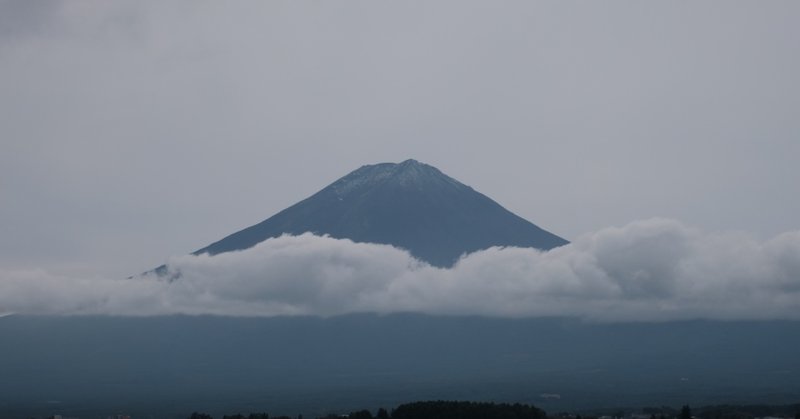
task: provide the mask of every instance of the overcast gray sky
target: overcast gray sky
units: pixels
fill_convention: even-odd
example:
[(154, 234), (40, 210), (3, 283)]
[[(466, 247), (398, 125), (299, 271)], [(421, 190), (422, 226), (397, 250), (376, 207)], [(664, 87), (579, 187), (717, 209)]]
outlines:
[(126, 276), (158, 265), (171, 256), (190, 252), (297, 202), (360, 165), (414, 158), (432, 165), (489, 196), (517, 214), (569, 240), (607, 227), (656, 216), (672, 218), (707, 231), (744, 231), (762, 240), (798, 228), (800, 164), (800, 3), (792, 1), (622, 2), (423, 1), (271, 2), (0, 1), (0, 269), (42, 269), (64, 275)]

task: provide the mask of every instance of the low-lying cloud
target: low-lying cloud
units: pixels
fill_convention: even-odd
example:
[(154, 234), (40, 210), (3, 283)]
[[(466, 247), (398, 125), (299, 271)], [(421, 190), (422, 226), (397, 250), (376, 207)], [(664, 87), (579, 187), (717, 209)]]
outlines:
[(151, 275), (130, 279), (85, 279), (58, 277), (43, 271), (5, 272), (0, 280), (0, 312), (67, 315), (86, 314), (130, 315), (205, 314), (240, 316), (314, 315), (327, 316), (363, 312), (383, 313), (408, 312), (454, 315), (478, 315), (508, 317), (571, 316), (600, 321), (660, 321), (682, 319), (800, 319), (800, 231), (785, 233), (763, 242), (740, 233), (707, 234), (672, 220), (652, 219), (586, 234), (568, 245), (548, 251), (518, 248), (493, 248), (466, 255), (451, 269), (436, 268), (412, 258), (406, 251), (387, 245), (368, 244), (307, 234), (270, 239), (250, 249), (216, 255), (180, 256), (169, 259), (169, 271), (181, 274), (179, 279), (170, 282)]

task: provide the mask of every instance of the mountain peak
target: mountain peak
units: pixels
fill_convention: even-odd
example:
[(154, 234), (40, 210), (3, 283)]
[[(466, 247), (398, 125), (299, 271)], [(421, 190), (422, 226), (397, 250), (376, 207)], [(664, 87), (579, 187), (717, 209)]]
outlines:
[(410, 158), (398, 164), (403, 165), (409, 166), (414, 165), (424, 165), (424, 164), (412, 158)]
[(404, 171), (408, 170), (425, 171), (434, 171), (440, 173), (439, 170), (434, 167), (424, 163), (418, 161), (414, 159), (408, 159), (396, 164), (398, 170)]
[(408, 159), (399, 163), (395, 163), (387, 162), (361, 166), (360, 168), (350, 173), (380, 172), (390, 174), (398, 174), (404, 172), (413, 172), (433, 174), (437, 172), (441, 174), (435, 167), (420, 162), (414, 159)]
[(339, 197), (362, 192), (366, 189), (377, 187), (412, 187), (416, 188), (435, 187), (447, 187), (459, 189), (468, 187), (451, 178), (432, 166), (425, 164), (413, 159), (409, 159), (399, 163), (381, 163), (370, 165), (365, 165), (343, 177), (327, 187), (331, 191)]
[(213, 254), (249, 248), (264, 240), (284, 234), (301, 234), (307, 232), (361, 242), (388, 244), (408, 250), (415, 257), (436, 266), (451, 267), (461, 255), (494, 246), (511, 246), (550, 249), (567, 243), (567, 241), (544, 230), (505, 209), (491, 199), (441, 172), (436, 167), (411, 159), (398, 163), (381, 163), (363, 166), (342, 177), (310, 197), (257, 224), (240, 231), (195, 252)]

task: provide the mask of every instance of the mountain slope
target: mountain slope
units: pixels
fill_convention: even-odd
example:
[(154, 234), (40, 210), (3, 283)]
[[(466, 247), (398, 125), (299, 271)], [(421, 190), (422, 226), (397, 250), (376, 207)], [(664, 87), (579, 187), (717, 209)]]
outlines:
[(414, 256), (435, 266), (448, 267), (453, 265), (461, 255), (494, 246), (512, 246), (550, 249), (567, 243), (567, 241), (542, 229), (505, 209), (490, 198), (447, 176), (434, 167), (412, 160), (407, 160), (399, 164), (387, 163), (363, 166), (340, 179), (308, 198), (257, 224), (230, 235), (195, 252), (214, 254), (249, 248), (264, 240), (284, 234), (300, 234), (308, 232), (356, 241), (389, 244), (408, 250)]

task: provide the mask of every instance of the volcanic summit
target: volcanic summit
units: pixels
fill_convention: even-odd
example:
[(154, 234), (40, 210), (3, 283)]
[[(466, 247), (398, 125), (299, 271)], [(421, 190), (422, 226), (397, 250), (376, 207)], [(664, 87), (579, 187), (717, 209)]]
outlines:
[(261, 222), (237, 232), (194, 252), (198, 254), (208, 253), (212, 255), (249, 248), (269, 238), (290, 234), (296, 235), (308, 232), (361, 242), (388, 244), (408, 250), (414, 257), (438, 267), (450, 267), (464, 254), (495, 246), (531, 247), (545, 250), (564, 245), (567, 241), (510, 212), (491, 199), (441, 172), (435, 167), (410, 159), (399, 163), (384, 163), (362, 166), (309, 197)]

